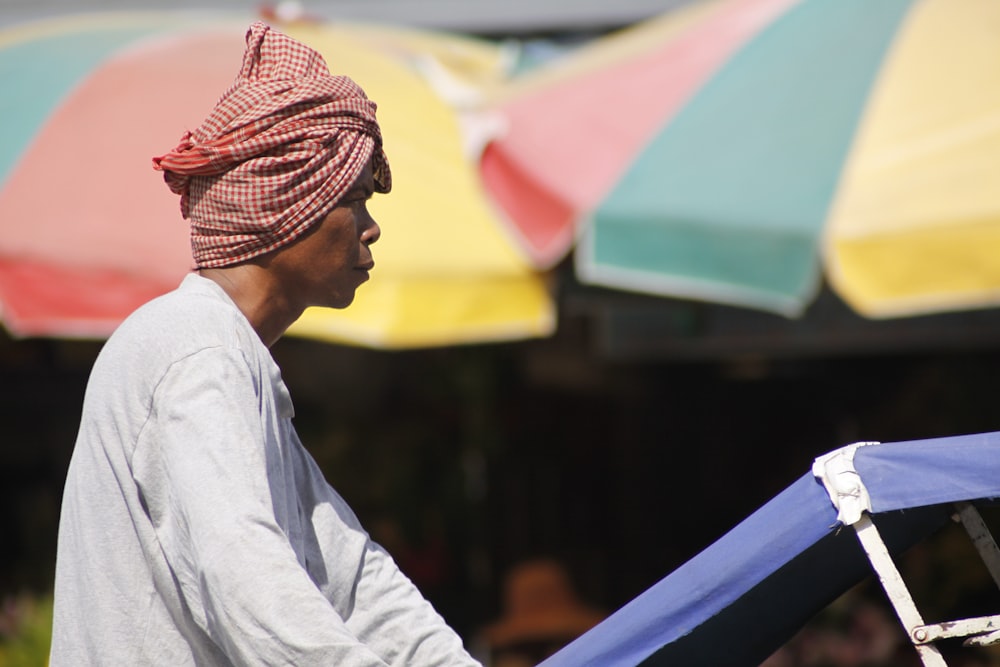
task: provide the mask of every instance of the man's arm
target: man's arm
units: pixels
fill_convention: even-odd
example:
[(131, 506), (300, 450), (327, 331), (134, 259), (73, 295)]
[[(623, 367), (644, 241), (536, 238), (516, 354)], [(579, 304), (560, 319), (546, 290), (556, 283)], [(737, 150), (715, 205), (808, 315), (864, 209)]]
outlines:
[[(447, 666), (476, 666), (480, 664), (465, 651), (461, 638), (454, 632), (382, 547), (371, 541), (346, 503), (325, 480), (317, 464), (300, 444), (299, 449), (302, 483), (306, 492), (316, 543), (313, 548), (329, 575), (328, 584), (321, 588), (337, 607), (346, 599), (352, 600), (351, 608), (345, 611), (345, 622), (352, 633), (372, 648), (387, 662), (394, 665)], [(338, 563), (341, 543), (345, 534), (358, 534), (364, 537), (365, 545), (359, 559), (348, 567)]]
[(164, 557), (192, 618), (235, 664), (263, 665), (384, 665), (384, 661), (354, 636), (302, 567), (276, 519), (267, 465), (274, 465), (273, 453), (267, 452), (252, 375), (239, 351), (218, 348), (200, 352), (173, 366), (156, 389), (153, 410), (133, 457), (133, 471)]

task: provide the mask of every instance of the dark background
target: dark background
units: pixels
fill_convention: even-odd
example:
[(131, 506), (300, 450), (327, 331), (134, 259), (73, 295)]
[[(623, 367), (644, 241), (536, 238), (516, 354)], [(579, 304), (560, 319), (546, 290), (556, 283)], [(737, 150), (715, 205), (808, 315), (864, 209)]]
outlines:
[[(610, 294), (563, 283), (558, 334), (545, 340), (388, 352), (284, 338), (273, 349), (295, 402), (297, 429), (333, 484), (455, 628), (466, 636), (501, 614), (499, 591), (504, 571), (523, 558), (548, 554), (566, 563), (584, 598), (612, 611), (679, 566), (809, 469), (814, 456), (857, 440), (897, 441), (999, 429), (997, 374), (1000, 336), (991, 311), (876, 323), (860, 320), (826, 292), (801, 321), (702, 304)], [(87, 375), (100, 341), (16, 340), (0, 335), (0, 527), (0, 596), (50, 591), (61, 488), (74, 439)]]

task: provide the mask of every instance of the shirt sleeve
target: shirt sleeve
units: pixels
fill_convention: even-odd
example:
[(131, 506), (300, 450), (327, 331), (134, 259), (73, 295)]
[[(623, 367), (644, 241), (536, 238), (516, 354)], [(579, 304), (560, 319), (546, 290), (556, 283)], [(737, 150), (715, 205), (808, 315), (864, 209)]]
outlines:
[(133, 456), (134, 475), (165, 560), (188, 613), (234, 664), (273, 665), (383, 665), (387, 663), (354, 635), (304, 570), (275, 517), (268, 477), (266, 444), (253, 375), (239, 351), (213, 347), (173, 364), (157, 388), (150, 416)]
[(461, 638), (453, 631), (381, 546), (367, 538), (358, 563), (350, 567), (338, 562), (340, 537), (346, 532), (364, 532), (346, 503), (326, 481), (312, 457), (300, 446), (303, 481), (313, 507), (311, 513), (314, 533), (318, 542), (316, 547), (327, 571), (340, 573), (329, 578), (329, 585), (321, 588), (337, 603), (339, 598), (349, 598), (355, 602), (346, 616), (346, 623), (351, 632), (392, 665), (419, 665), (423, 667), (469, 667), (481, 665), (464, 648)]

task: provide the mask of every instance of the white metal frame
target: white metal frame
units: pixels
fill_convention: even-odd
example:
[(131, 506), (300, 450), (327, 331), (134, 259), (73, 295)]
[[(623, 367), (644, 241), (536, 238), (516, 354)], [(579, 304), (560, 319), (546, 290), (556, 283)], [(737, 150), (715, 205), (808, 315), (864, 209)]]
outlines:
[[(935, 642), (942, 639), (966, 637), (964, 646), (981, 646), (1000, 643), (1000, 615), (978, 617), (928, 624), (922, 618), (878, 530), (866, 511), (853, 525), (860, 541), (904, 629), (926, 667), (948, 667)], [(980, 555), (995, 583), (1000, 587), (1000, 549), (978, 511), (970, 502), (955, 504), (954, 519), (962, 524)]]

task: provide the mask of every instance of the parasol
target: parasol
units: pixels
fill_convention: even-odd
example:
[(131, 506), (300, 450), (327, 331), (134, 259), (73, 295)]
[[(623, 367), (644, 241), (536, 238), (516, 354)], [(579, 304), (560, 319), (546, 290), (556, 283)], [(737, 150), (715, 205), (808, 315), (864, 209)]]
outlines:
[(994, 251), (1000, 239), (1000, 88), (1000, 5), (986, 0), (710, 0), (696, 3), (600, 39), (526, 76), (497, 95), (485, 111), (504, 120), (507, 130), (485, 148), (479, 165), (483, 181), (509, 226), (538, 266), (552, 266), (574, 249), (577, 275), (584, 282), (634, 291), (735, 305), (797, 316), (811, 303), (824, 276), (853, 310), (868, 317), (892, 317), (1000, 305), (1000, 264)]
[[(104, 337), (139, 304), (176, 286), (191, 266), (187, 225), (180, 215), (177, 201), (150, 166), (150, 158), (173, 147), (184, 130), (198, 126), (237, 73), (248, 17), (208, 13), (143, 13), (75, 15), (0, 30), (0, 118), (0, 308), (0, 316), (11, 333), (22, 336)], [(352, 307), (344, 311), (310, 309), (289, 333), (388, 349), (546, 336), (554, 327), (551, 301), (543, 278), (508, 239), (482, 193), (473, 164), (466, 158), (455, 95), (439, 93), (421, 72), (431, 66), (449, 73), (447, 80), (474, 92), (478, 84), (503, 75), (505, 57), (499, 47), (454, 35), (359, 24), (300, 21), (279, 25), (279, 29), (321, 51), (334, 72), (351, 75), (376, 102), (394, 178), (393, 194), (373, 199), (370, 209), (384, 231), (375, 251), (377, 267)]]

